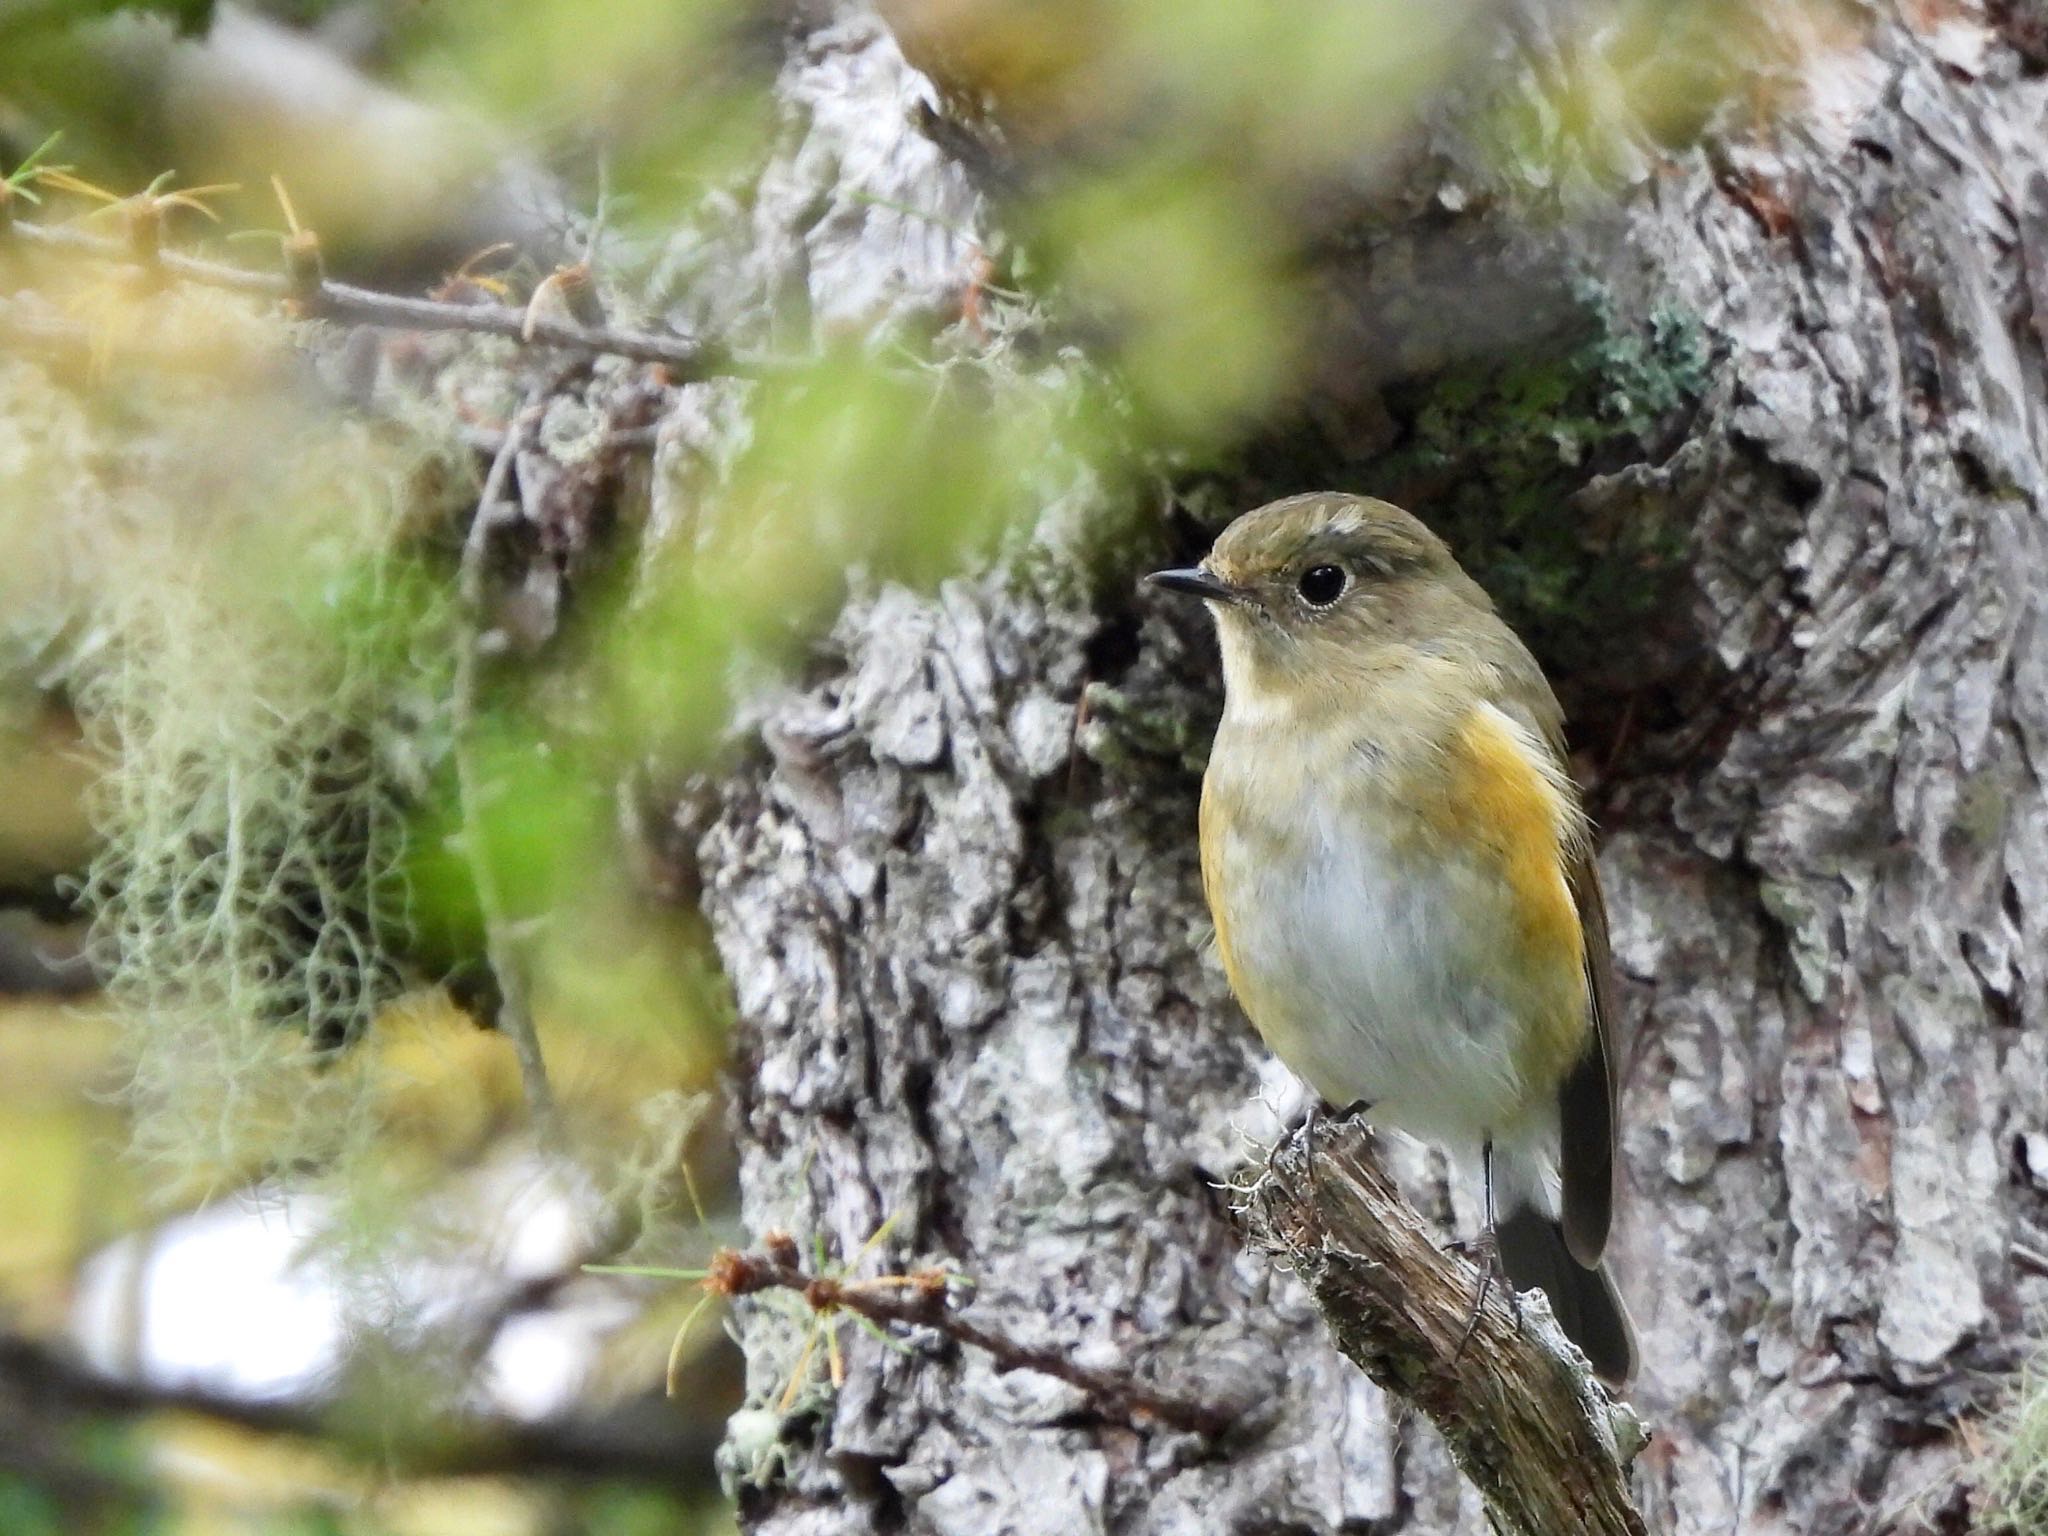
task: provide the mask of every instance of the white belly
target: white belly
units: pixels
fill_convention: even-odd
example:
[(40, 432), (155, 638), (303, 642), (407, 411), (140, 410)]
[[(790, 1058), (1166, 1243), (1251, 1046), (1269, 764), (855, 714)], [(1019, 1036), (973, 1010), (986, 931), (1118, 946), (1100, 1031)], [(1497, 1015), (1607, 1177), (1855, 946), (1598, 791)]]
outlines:
[[(1243, 1005), (1271, 1048), (1333, 1105), (1370, 1102), (1375, 1120), (1463, 1149), (1490, 1135), (1504, 1139), (1527, 1133), (1528, 1097), (1513, 1066), (1523, 988), (1512, 973), (1509, 893), (1495, 872), (1453, 857), (1423, 854), (1411, 843), (1400, 849), (1368, 831), (1371, 818), (1349, 815), (1341, 826), (1309, 813), (1290, 837), (1225, 837), (1217, 870)], [(1276, 840), (1297, 846), (1297, 858), (1275, 858)]]

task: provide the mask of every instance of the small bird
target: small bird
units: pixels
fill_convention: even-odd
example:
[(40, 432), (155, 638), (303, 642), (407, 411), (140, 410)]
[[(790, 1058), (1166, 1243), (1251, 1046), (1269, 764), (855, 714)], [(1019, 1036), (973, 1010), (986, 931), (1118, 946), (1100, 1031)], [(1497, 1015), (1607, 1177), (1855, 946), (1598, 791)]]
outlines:
[(1413, 516), (1383, 501), (1330, 492), (1279, 500), (1233, 521), (1198, 567), (1153, 573), (1150, 584), (1205, 600), (1216, 619), (1227, 699), (1202, 787), (1200, 861), (1221, 959), (1234, 994), (1268, 1045), (1332, 1106), (1368, 1106), (1372, 1121), (1404, 1129), (1479, 1165), (1491, 1254), (1515, 1288), (1541, 1287), (1561, 1325), (1605, 1380), (1624, 1384), (1637, 1363), (1631, 1324), (1601, 1260), (1612, 1221), (1618, 1051), (1607, 927), (1588, 826), (1562, 744), (1562, 710), (1533, 657), (1439, 538)]

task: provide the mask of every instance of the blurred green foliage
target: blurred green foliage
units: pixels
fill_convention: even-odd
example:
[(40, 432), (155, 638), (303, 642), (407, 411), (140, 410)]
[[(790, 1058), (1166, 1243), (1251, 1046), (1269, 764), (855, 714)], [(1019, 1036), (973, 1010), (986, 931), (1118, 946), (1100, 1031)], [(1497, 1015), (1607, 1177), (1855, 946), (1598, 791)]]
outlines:
[(788, 668), (838, 611), (853, 576), (866, 588), (893, 581), (925, 588), (992, 558), (1005, 543), (1029, 536), (1032, 514), (1106, 448), (1102, 424), (1089, 416), (1087, 393), (1069, 371), (988, 370), (963, 363), (905, 364), (843, 348), (789, 375), (764, 381), (751, 392), (748, 438), (698, 507), (692, 535), (655, 550), (638, 599), (607, 632), (602, 657), (623, 753), (655, 747), (672, 759), (697, 760), (719, 742), (731, 705), (732, 664)]
[(0, 1474), (0, 1528), (14, 1536), (65, 1536), (72, 1527), (51, 1491), (16, 1476)]
[(180, 35), (203, 35), (214, 15), (214, 0), (27, 0), (9, 6), (0, 17), (0, 39), (43, 31), (53, 31), (125, 12), (166, 18)]

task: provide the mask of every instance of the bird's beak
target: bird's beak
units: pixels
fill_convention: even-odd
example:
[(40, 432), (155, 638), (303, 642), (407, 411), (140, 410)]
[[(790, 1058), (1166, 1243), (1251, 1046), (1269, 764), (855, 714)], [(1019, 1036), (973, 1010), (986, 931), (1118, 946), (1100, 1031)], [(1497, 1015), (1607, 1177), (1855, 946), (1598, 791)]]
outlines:
[(1199, 566), (1154, 572), (1144, 578), (1146, 584), (1177, 593), (1235, 605), (1241, 603), (1245, 596), (1242, 590), (1221, 580)]

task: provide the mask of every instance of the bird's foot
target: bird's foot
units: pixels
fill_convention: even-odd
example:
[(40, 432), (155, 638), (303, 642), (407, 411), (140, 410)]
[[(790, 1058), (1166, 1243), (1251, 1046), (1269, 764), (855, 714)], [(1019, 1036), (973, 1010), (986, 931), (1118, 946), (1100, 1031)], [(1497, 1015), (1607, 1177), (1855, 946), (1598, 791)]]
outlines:
[(1309, 1191), (1309, 1205), (1319, 1236), (1321, 1235), (1323, 1202), (1319, 1173), (1317, 1143), (1322, 1118), (1321, 1101), (1312, 1099), (1303, 1120), (1300, 1133), (1302, 1138), (1304, 1163)]
[(1453, 1353), (1453, 1361), (1460, 1358), (1474, 1335), (1493, 1289), (1497, 1283), (1506, 1296), (1509, 1311), (1517, 1330), (1523, 1326), (1519, 1295), (1505, 1270), (1496, 1230), (1490, 1224), (1472, 1239), (1453, 1239), (1445, 1245), (1446, 1251), (1455, 1254), (1476, 1266), (1480, 1273), (1480, 1285), (1464, 1330)]

